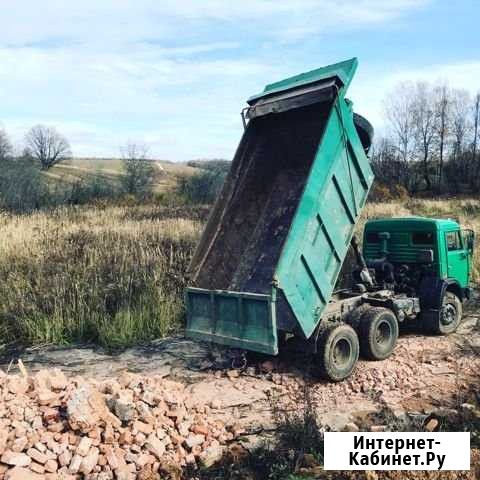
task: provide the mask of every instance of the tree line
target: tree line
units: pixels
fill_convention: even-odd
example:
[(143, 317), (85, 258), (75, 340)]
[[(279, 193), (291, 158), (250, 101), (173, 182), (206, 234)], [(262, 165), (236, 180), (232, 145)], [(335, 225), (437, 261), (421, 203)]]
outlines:
[(473, 97), (464, 89), (451, 88), (446, 84), (433, 84), (426, 82), (402, 82), (389, 94), (384, 103), (386, 130), (375, 142), (371, 155), (371, 160), (378, 184), (390, 190), (404, 189), (410, 194), (445, 194), (475, 193), (480, 186), (480, 148), (479, 143), (480, 111), (480, 92)]
[(148, 147), (141, 143), (128, 143), (120, 149), (123, 162), (123, 170), (116, 179), (92, 173), (78, 178), (73, 182), (55, 182), (43, 173), (54, 166), (72, 159), (71, 149), (67, 138), (52, 127), (37, 125), (29, 130), (25, 137), (22, 153), (15, 152), (11, 141), (4, 129), (0, 129), (0, 209), (22, 212), (68, 204), (83, 204), (98, 200), (116, 200), (127, 195), (143, 200), (152, 194), (155, 178), (162, 173), (148, 157)]
[(164, 173), (149, 157), (148, 146), (140, 142), (129, 142), (120, 149), (123, 167), (117, 178), (95, 174), (94, 170), (72, 182), (64, 181), (53, 181), (45, 173), (53, 167), (73, 158), (68, 139), (54, 128), (41, 125), (36, 125), (26, 135), (21, 153), (15, 153), (12, 144), (5, 130), (0, 129), (0, 208), (16, 212), (26, 212), (43, 208), (50, 208), (62, 205), (77, 205), (94, 202), (99, 200), (117, 202), (132, 197), (143, 202), (152, 200), (196, 204), (209, 204), (214, 202), (223, 184), (224, 179), (230, 167), (230, 162), (225, 160), (196, 160), (187, 162), (188, 166), (194, 167), (197, 171), (193, 174), (177, 175), (176, 188), (166, 196), (161, 193), (157, 194), (154, 189), (156, 179)]
[[(472, 194), (478, 192), (480, 185), (480, 92), (473, 97), (465, 90), (450, 87), (446, 84), (433, 84), (426, 82), (402, 82), (385, 98), (384, 107), (386, 128), (376, 139), (370, 154), (371, 163), (376, 176), (376, 185), (372, 198), (387, 199), (402, 195)], [(155, 177), (160, 173), (148, 156), (148, 148), (143, 144), (129, 143), (121, 150), (124, 169), (117, 183), (100, 176), (85, 177), (70, 185), (57, 185), (53, 188), (41, 173), (73, 157), (68, 139), (52, 127), (37, 124), (26, 134), (22, 154), (15, 153), (7, 133), (0, 128), (0, 208), (22, 211), (61, 204), (78, 204), (104, 198), (117, 198), (126, 194), (141, 198), (151, 195)], [(197, 203), (210, 203), (214, 201), (229, 168), (230, 162), (215, 160), (190, 162), (200, 172), (195, 175), (179, 178), (177, 192), (187, 201)]]

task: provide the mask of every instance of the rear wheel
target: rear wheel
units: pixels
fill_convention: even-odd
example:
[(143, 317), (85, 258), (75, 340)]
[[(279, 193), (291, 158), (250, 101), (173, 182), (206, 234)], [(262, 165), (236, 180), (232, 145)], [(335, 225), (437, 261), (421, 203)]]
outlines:
[(399, 331), (398, 322), (393, 312), (389, 309), (378, 307), (368, 309), (362, 317), (359, 328), (360, 348), (362, 355), (367, 358), (373, 360), (383, 360), (390, 356), (393, 352), (397, 342)]
[(327, 379), (336, 382), (340, 381), (351, 375), (355, 368), (359, 355), (359, 344), (358, 337), (355, 331), (351, 326), (344, 324), (338, 324), (328, 327), (319, 340), (317, 357), (322, 376)]
[(462, 317), (462, 313), (463, 309), (461, 300), (452, 292), (447, 291), (444, 295), (441, 309), (438, 311), (426, 311), (422, 316), (425, 329), (430, 333), (445, 335), (455, 332), (459, 325)]

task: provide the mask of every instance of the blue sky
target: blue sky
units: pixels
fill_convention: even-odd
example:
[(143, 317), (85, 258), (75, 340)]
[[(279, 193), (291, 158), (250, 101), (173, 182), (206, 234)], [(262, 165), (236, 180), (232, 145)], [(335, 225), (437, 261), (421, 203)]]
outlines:
[(464, 88), (473, 93), (480, 90), (480, 36), (478, 32), (480, 0), (267, 0), (263, 1), (193, 0), (0, 0), (2, 27), (0, 35), (0, 122), (19, 147), (28, 128), (37, 123), (53, 125), (68, 137), (75, 156), (118, 156), (120, 147), (128, 140), (147, 143), (152, 157), (177, 161), (197, 158), (232, 157), (242, 132), (240, 112), (249, 96), (262, 90), (264, 85), (291, 75), (355, 56), (359, 58), (360, 65), (349, 93), (357, 111), (367, 116), (379, 131), (383, 128), (382, 101), (395, 84), (406, 79), (443, 80), (453, 87)]

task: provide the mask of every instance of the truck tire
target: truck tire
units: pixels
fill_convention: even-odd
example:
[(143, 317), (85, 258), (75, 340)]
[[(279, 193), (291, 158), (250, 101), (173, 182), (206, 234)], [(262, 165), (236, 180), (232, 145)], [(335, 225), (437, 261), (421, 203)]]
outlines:
[(362, 317), (359, 329), (360, 349), (362, 356), (371, 360), (383, 360), (389, 357), (393, 353), (398, 339), (399, 329), (397, 318), (392, 311), (386, 308), (378, 307), (371, 307)]
[(374, 135), (374, 131), (373, 127), (368, 120), (364, 117), (354, 112), (353, 117), (353, 121), (363, 147), (367, 154), (372, 144)]
[(336, 324), (327, 328), (318, 341), (318, 351), (317, 356), (321, 374), (323, 378), (331, 381), (338, 382), (350, 376), (354, 370), (358, 360), (359, 354), (359, 342), (357, 334), (351, 326), (344, 324)]
[(461, 321), (463, 309), (461, 300), (452, 292), (446, 291), (443, 297), (441, 310), (428, 310), (422, 313), (422, 319), (425, 330), (429, 333), (440, 335), (447, 335), (456, 331)]

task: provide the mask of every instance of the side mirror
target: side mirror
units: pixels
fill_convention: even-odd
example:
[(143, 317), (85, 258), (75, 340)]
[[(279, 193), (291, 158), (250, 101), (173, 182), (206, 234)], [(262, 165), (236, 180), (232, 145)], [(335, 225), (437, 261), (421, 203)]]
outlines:
[(434, 254), (432, 249), (426, 249), (424, 250), (420, 250), (417, 255), (417, 262), (419, 263), (426, 264), (430, 264), (434, 262)]

